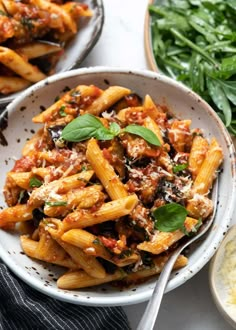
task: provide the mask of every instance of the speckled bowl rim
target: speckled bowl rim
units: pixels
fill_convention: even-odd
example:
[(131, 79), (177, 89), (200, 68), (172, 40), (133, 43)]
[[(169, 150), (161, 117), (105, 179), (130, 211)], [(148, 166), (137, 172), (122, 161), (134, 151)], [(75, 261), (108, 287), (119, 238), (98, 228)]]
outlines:
[[(97, 67), (79, 69), (57, 74), (37, 83), (26, 90), (17, 98), (8, 105), (5, 111), (13, 112), (17, 105), (36, 91), (45, 86), (53, 83), (59, 80), (65, 80), (69, 77), (98, 74), (102, 73), (135, 75), (140, 78), (144, 77), (150, 79), (157, 80), (173, 87), (177, 88), (181, 91), (188, 94), (190, 98), (199, 100), (204, 108), (213, 119), (216, 125), (224, 136), (229, 152), (232, 156), (231, 161), (231, 172), (233, 182), (233, 186), (230, 203), (227, 210), (227, 218), (221, 225), (221, 230), (215, 232), (211, 244), (204, 253), (204, 258), (199, 258), (191, 267), (187, 266), (181, 277), (177, 275), (171, 279), (168, 284), (165, 292), (170, 291), (183, 284), (197, 273), (208, 262), (215, 252), (222, 240), (229, 227), (233, 213), (236, 197), (236, 168), (235, 151), (233, 143), (229, 134), (221, 120), (211, 107), (202, 99), (198, 95), (182, 84), (166, 76), (147, 70), (135, 70), (127, 68)], [(135, 295), (120, 296), (118, 291), (116, 297), (106, 297), (106, 292), (103, 297), (93, 297), (89, 300), (82, 296), (72, 300), (71, 296), (63, 295), (57, 290), (49, 288), (45, 289), (44, 284), (40, 285), (33, 277), (25, 276), (25, 272), (17, 267), (11, 259), (6, 251), (0, 249), (0, 257), (15, 274), (28, 284), (38, 290), (54, 298), (76, 304), (95, 306), (114, 306), (134, 304), (146, 301), (150, 298), (154, 287), (155, 281), (152, 282), (151, 288), (147, 288), (144, 292), (139, 292)]]

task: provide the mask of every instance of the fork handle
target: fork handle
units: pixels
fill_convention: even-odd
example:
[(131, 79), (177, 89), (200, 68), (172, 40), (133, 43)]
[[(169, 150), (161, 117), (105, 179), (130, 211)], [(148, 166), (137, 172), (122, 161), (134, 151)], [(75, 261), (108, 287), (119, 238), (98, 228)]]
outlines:
[(172, 270), (175, 262), (180, 252), (178, 253), (174, 253), (170, 258), (163, 268), (163, 269), (156, 284), (151, 298), (147, 306), (139, 324), (136, 330), (152, 330), (155, 324), (158, 313), (165, 289), (168, 282), (169, 277)]

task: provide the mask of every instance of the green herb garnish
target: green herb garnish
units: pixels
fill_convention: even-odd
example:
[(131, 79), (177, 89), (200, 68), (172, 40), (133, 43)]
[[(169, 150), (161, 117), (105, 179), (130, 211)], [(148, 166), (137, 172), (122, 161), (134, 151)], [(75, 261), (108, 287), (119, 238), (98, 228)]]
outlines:
[(129, 125), (122, 129), (120, 127), (117, 123), (111, 123), (110, 127), (106, 128), (98, 118), (90, 114), (85, 114), (75, 119), (71, 122), (63, 129), (62, 134), (62, 139), (73, 142), (79, 142), (91, 138), (95, 138), (98, 140), (112, 140), (116, 136), (122, 133), (129, 133), (137, 135), (141, 137), (149, 143), (157, 146), (161, 145), (159, 140), (154, 133), (150, 130), (144, 127), (137, 125)]
[(92, 243), (96, 245), (102, 245), (101, 240), (100, 242), (99, 238), (95, 238), (97, 239), (94, 239)]
[(156, 0), (157, 5), (149, 5), (149, 12), (152, 18), (151, 26), (153, 53), (159, 70), (168, 75), (184, 83), (206, 100), (216, 111), (228, 129), (232, 134), (236, 135), (236, 31), (236, 25), (235, 21), (236, 11), (236, 0), (229, 1), (219, 0), (210, 1), (200, 0), (170, 0), (168, 1), (162, 1), (160, 5)]
[(182, 164), (180, 164), (173, 166), (173, 172), (176, 173), (180, 172), (184, 170), (188, 167), (188, 164), (186, 163)]
[(194, 236), (197, 232), (200, 227), (201, 227), (202, 223), (202, 219), (200, 218), (199, 217), (198, 221), (194, 227), (193, 225), (193, 229), (192, 227), (191, 231), (188, 231), (185, 227), (184, 225), (182, 229), (182, 230), (186, 236)]
[(54, 207), (59, 206), (63, 206), (67, 205), (67, 201), (61, 201), (47, 202), (46, 200), (45, 205)]
[(60, 107), (59, 112), (60, 116), (63, 117), (67, 116), (67, 112), (66, 114), (65, 109), (66, 108), (64, 104), (63, 106)]
[(43, 184), (41, 180), (37, 179), (36, 177), (32, 177), (29, 182), (29, 185), (31, 188), (35, 187), (39, 187)]
[(8, 16), (8, 14), (2, 10), (0, 10), (0, 15), (3, 16)]
[(163, 232), (172, 232), (179, 229), (183, 230), (182, 229), (187, 215), (187, 211), (184, 207), (179, 204), (175, 203), (171, 203), (158, 207), (155, 211), (154, 209), (153, 214), (155, 221), (155, 225), (154, 223), (155, 228)]
[(30, 30), (32, 30), (34, 26), (32, 21), (33, 20), (27, 17), (22, 17), (21, 20), (21, 24), (28, 28)]

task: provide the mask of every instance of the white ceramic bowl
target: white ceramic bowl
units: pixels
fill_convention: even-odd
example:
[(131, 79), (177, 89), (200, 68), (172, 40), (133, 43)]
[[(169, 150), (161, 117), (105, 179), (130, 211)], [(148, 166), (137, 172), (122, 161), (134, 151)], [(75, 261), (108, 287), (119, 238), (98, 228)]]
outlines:
[[(2, 132), (1, 141), (7, 143), (7, 146), (0, 146), (0, 166), (1, 170), (0, 177), (0, 189), (4, 185), (6, 173), (13, 167), (15, 157), (19, 158), (21, 149), (27, 138), (31, 137), (39, 126), (31, 122), (31, 118), (38, 113), (42, 108), (50, 105), (65, 87), (71, 88), (79, 84), (94, 84), (102, 88), (106, 88), (110, 85), (120, 85), (130, 88), (141, 96), (149, 93), (156, 102), (164, 104), (180, 118), (188, 118), (192, 120), (192, 127), (200, 127), (204, 129), (206, 137), (216, 136), (224, 152), (224, 169), (220, 175), (219, 184), (219, 205), (213, 226), (206, 237), (192, 247), (189, 254), (189, 264), (184, 268), (173, 273), (167, 287), (167, 291), (173, 290), (189, 279), (205, 265), (215, 252), (229, 226), (235, 202), (235, 188), (236, 178), (234, 148), (230, 136), (214, 111), (197, 95), (179, 83), (164, 76), (148, 71), (138, 71), (115, 68), (97, 67), (93, 68), (74, 70), (56, 75), (36, 84), (24, 92), (8, 106), (1, 122), (4, 127), (4, 118), (6, 118), (5, 128)], [(142, 302), (148, 300), (151, 296), (155, 280), (151, 279), (147, 282), (131, 288), (120, 291), (110, 286), (100, 287), (70, 291), (66, 291), (58, 289), (54, 280), (60, 272), (59, 268), (46, 266), (42, 263), (34, 261), (22, 254), (19, 240), (17, 236), (0, 229), (0, 256), (13, 272), (27, 283), (36, 289), (55, 298), (76, 304), (97, 305), (103, 306), (108, 305), (123, 305)], [(5, 206), (3, 196), (1, 196), (0, 206)]]
[[(103, 26), (104, 20), (104, 15), (103, 0), (84, 0), (83, 3), (87, 4), (92, 11), (93, 12), (93, 16), (89, 18), (83, 17), (80, 19), (79, 28), (78, 32), (68, 44), (66, 47), (64, 52), (57, 64), (55, 68), (55, 74), (73, 69), (78, 68), (80, 64), (85, 58), (95, 45), (99, 38), (101, 34)], [(16, 93), (5, 96), (4, 95), (0, 96), (0, 108), (6, 105), (13, 100), (23, 92), (21, 91)]]
[(231, 227), (211, 261), (209, 271), (209, 279), (211, 291), (214, 300), (218, 309), (225, 319), (227, 321), (236, 329), (236, 291), (232, 295), (231, 288), (235, 279), (235, 274), (236, 270), (235, 266), (236, 254), (236, 225)]

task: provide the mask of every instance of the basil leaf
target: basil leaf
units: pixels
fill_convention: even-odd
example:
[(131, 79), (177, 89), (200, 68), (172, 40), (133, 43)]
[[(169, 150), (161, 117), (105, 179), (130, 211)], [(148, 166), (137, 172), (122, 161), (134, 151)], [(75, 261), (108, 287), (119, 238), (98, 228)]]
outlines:
[(39, 187), (43, 184), (42, 181), (34, 177), (32, 177), (29, 182), (29, 186), (32, 188), (35, 187)]
[(93, 137), (94, 137), (98, 140), (112, 140), (114, 138), (114, 134), (108, 129), (103, 126), (103, 127), (97, 129)]
[(97, 130), (104, 127), (100, 120), (98, 119), (94, 116), (90, 114), (86, 114), (79, 117), (78, 117), (69, 123), (62, 131), (62, 138), (65, 140), (73, 142), (78, 142), (86, 140), (93, 137), (96, 137), (96, 134)]
[(146, 141), (151, 144), (157, 146), (161, 146), (161, 144), (159, 140), (155, 134), (150, 130), (144, 127), (139, 125), (132, 124), (127, 126), (123, 129), (123, 132), (134, 134), (141, 137)]
[(184, 164), (179, 164), (174, 166), (173, 168), (173, 172), (176, 173), (182, 171), (188, 167), (188, 164), (186, 163)]
[(184, 207), (179, 204), (175, 203), (171, 203), (159, 207), (155, 210), (153, 211), (153, 215), (155, 219), (155, 228), (161, 231), (166, 232), (172, 232), (179, 229), (182, 229), (187, 215), (187, 211)]
[(115, 136), (116, 136), (120, 133), (121, 129), (119, 125), (115, 122), (113, 122), (111, 123), (109, 128), (111, 133)]
[(63, 206), (67, 205), (67, 201), (57, 201), (53, 202), (45, 202), (45, 205), (54, 207), (59, 206)]

